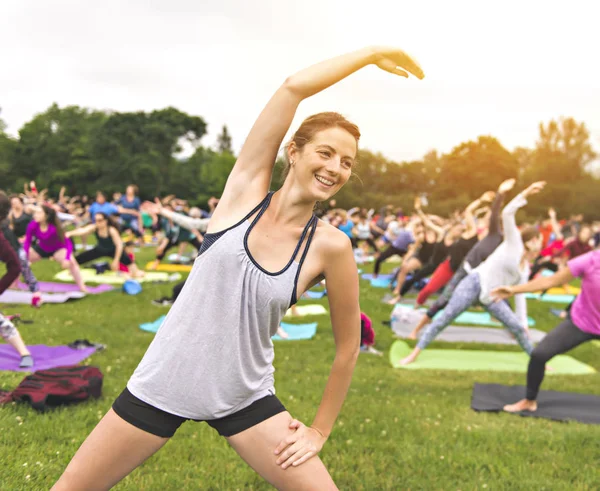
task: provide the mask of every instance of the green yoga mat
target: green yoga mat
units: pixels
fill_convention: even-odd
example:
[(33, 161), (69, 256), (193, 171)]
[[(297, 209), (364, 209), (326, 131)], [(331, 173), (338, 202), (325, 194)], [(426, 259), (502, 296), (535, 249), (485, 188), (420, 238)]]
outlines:
[[(477, 350), (427, 349), (421, 352), (417, 361), (406, 366), (399, 366), (400, 360), (410, 354), (412, 350), (404, 341), (395, 341), (390, 350), (390, 362), (394, 368), (455, 370), (464, 371), (500, 371), (526, 373), (528, 368), (529, 356), (523, 352), (482, 351)], [(595, 369), (567, 355), (558, 355), (547, 364), (554, 370), (546, 371), (546, 375), (579, 375), (596, 373)]]
[[(82, 276), (85, 283), (119, 284), (122, 284), (128, 279), (124, 277), (116, 275), (114, 272), (106, 272), (97, 276), (95, 269), (85, 268), (81, 270)], [(162, 272), (146, 272), (144, 277), (135, 279), (140, 282), (160, 282), (175, 281), (181, 278), (181, 274), (177, 274)], [(55, 275), (54, 280), (73, 283), (72, 276), (68, 270), (63, 270)]]

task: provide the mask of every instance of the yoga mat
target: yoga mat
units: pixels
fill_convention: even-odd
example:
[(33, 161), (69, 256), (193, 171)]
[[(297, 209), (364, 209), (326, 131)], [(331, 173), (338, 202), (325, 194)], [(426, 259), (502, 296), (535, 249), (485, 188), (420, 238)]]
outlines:
[[(451, 325), (442, 331), (435, 339), (437, 341), (469, 343), (501, 344), (508, 345), (519, 345), (516, 340), (507, 329), (503, 328), (473, 327)], [(420, 313), (417, 322), (407, 322), (403, 319), (396, 319), (392, 321), (391, 326), (394, 333), (401, 338), (407, 338), (420, 319), (421, 315)], [(538, 343), (545, 337), (546, 333), (535, 329), (530, 329), (529, 334), (530, 340), (534, 343)], [(425, 328), (419, 332), (418, 338), (424, 333)]]
[[(25, 304), (31, 304), (33, 296), (33, 294), (29, 292), (16, 290), (7, 290), (0, 295), (0, 303)], [(60, 303), (64, 303), (70, 300), (80, 299), (86, 296), (84, 292), (74, 291), (73, 292), (59, 293), (42, 293), (41, 296), (43, 302), (56, 304)]]
[[(538, 407), (535, 412), (525, 411), (518, 413), (507, 413), (528, 417), (533, 417), (561, 421), (574, 421), (591, 424), (600, 424), (600, 397), (595, 395), (569, 392), (545, 391), (540, 391), (537, 401)], [(499, 384), (481, 384), (475, 383), (473, 390), (471, 404), (471, 408), (476, 411), (496, 412), (503, 411), (503, 407), (508, 404), (512, 404), (525, 398), (526, 388), (522, 386), (507, 386)]]
[[(39, 281), (38, 284), (40, 292), (53, 293), (57, 293), (78, 292), (79, 290), (76, 284), (70, 283), (63, 283)], [(113, 290), (113, 286), (106, 284), (101, 284), (97, 286), (87, 286), (88, 290), (90, 294), (98, 294)], [(19, 290), (24, 290), (28, 291), (28, 286), (20, 281), (17, 286)]]
[[(113, 272), (109, 272), (99, 275), (96, 274), (95, 270), (86, 268), (80, 270), (81, 271), (84, 282), (111, 284), (122, 285), (127, 279), (126, 277), (120, 276)], [(135, 280), (141, 282), (161, 282), (176, 281), (181, 278), (181, 274), (169, 274), (165, 272), (146, 272), (144, 277)], [(68, 270), (63, 270), (54, 276), (55, 280), (71, 283), (74, 282)]]
[[(297, 306), (297, 310), (298, 314), (297, 316), (320, 315), (327, 314), (327, 310), (323, 306), (315, 304), (316, 305), (303, 305)], [(291, 308), (286, 312), (285, 316), (295, 317), (291, 315)]]
[(389, 288), (391, 285), (393, 280), (388, 278), (383, 278), (379, 277), (375, 279), (371, 279), (371, 286), (377, 288)]
[(322, 298), (327, 295), (327, 291), (325, 290), (317, 291), (313, 291), (309, 290), (304, 293), (303, 297), (305, 298), (312, 299), (318, 299)]
[(166, 317), (166, 315), (164, 315), (159, 317), (159, 318), (152, 322), (147, 323), (143, 323), (139, 325), (139, 328), (145, 331), (149, 332), (156, 333), (162, 324)]
[(185, 255), (179, 256), (178, 254), (174, 253), (167, 256), (167, 261), (171, 263), (182, 264), (188, 264), (194, 260), (190, 257)]
[[(377, 278), (380, 279), (386, 279), (391, 280), (395, 278), (395, 275), (391, 274), (379, 274)], [(375, 279), (372, 273), (366, 273), (361, 275), (361, 278), (365, 280), (369, 280), (370, 281)]]
[(94, 353), (96, 348), (73, 349), (66, 346), (57, 346), (35, 345), (27, 346), (34, 360), (34, 366), (30, 368), (19, 368), (21, 357), (14, 348), (4, 343), (0, 347), (0, 370), (5, 370), (25, 372), (31, 372), (53, 368), (67, 366), (76, 365)]
[[(154, 271), (171, 272), (191, 272), (193, 265), (176, 264), (159, 264)], [(153, 263), (153, 261), (146, 263), (145, 269), (148, 270)]]
[(528, 299), (535, 299), (544, 302), (564, 303), (567, 304), (571, 303), (576, 297), (575, 295), (563, 294), (553, 294), (547, 293), (542, 296), (536, 293), (526, 293), (525, 296)]
[[(390, 361), (393, 367), (411, 369), (429, 369), (471, 371), (497, 371), (527, 373), (529, 357), (525, 352), (511, 352), (468, 350), (426, 349), (421, 352), (417, 361), (406, 366), (399, 365), (400, 360), (408, 355), (413, 350), (404, 342), (399, 340), (394, 342), (390, 350)], [(547, 371), (545, 375), (579, 375), (595, 373), (595, 369), (567, 355), (561, 355), (552, 359), (548, 364), (553, 370)]]
[[(487, 326), (501, 326), (503, 325), (499, 322), (492, 320), (491, 315), (487, 312), (472, 312), (466, 311), (461, 314), (454, 320), (453, 324), (467, 324)], [(532, 317), (528, 317), (528, 324), (530, 327), (535, 325), (535, 321)], [(440, 312), (433, 318), (437, 318), (442, 313)]]
[(299, 324), (290, 324), (281, 322), (280, 327), (288, 334), (288, 338), (285, 339), (276, 334), (271, 339), (275, 341), (291, 341), (311, 339), (315, 336), (317, 329), (317, 323)]

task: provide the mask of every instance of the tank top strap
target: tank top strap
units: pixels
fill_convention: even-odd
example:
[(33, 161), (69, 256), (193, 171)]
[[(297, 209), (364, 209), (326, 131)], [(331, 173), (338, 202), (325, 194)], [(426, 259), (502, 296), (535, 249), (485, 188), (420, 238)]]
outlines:
[(302, 235), (295, 252), (294, 253), (294, 258), (295, 258), (308, 232), (308, 236), (305, 247), (301, 256), (295, 276), (294, 283), (290, 305), (294, 305), (297, 301), (297, 285), (301, 269), (304, 261), (306, 257), (315, 232), (318, 225), (318, 217), (313, 214), (306, 227)]
[(258, 211), (260, 211), (253, 220), (251, 226), (252, 228), (264, 213), (268, 207), (272, 197), (274, 193), (270, 191), (261, 202), (244, 217), (239, 223), (242, 223), (247, 220)]

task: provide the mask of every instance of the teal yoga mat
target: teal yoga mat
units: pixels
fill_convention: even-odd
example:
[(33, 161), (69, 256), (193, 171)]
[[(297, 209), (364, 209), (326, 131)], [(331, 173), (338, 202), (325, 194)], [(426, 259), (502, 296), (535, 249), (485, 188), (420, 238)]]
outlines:
[(164, 320), (166, 317), (166, 315), (162, 315), (164, 316), (161, 316), (153, 322), (145, 323), (139, 325), (140, 329), (141, 329), (148, 332), (156, 333), (162, 324)]
[(283, 339), (277, 334), (271, 338), (274, 341), (288, 341), (305, 340), (313, 338), (315, 336), (317, 329), (317, 323), (299, 324), (290, 324), (281, 322), (280, 326), (288, 335), (288, 339)]
[[(399, 365), (400, 360), (408, 355), (412, 350), (406, 342), (396, 340), (391, 347), (389, 356), (390, 362), (394, 368), (454, 370), (463, 371), (497, 371), (527, 373), (529, 357), (525, 352), (513, 352), (468, 350), (426, 349), (421, 352), (417, 361), (405, 366)], [(580, 375), (596, 373), (595, 369), (567, 355), (559, 355), (551, 360), (548, 364), (553, 371), (546, 371), (546, 375)]]
[(528, 299), (533, 299), (540, 300), (544, 302), (562, 303), (567, 304), (571, 303), (576, 297), (575, 295), (563, 294), (548, 294), (541, 296), (538, 294), (532, 293), (528, 293), (524, 295)]

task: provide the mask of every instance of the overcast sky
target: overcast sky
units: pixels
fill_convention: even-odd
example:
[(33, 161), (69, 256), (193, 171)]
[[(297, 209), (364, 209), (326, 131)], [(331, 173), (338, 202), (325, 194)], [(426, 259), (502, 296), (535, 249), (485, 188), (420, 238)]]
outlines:
[(21, 125), (53, 103), (122, 111), (149, 110), (171, 106), (202, 117), (209, 123), (204, 145), (212, 145), (223, 123), (228, 125), (237, 151), (259, 112), (285, 77), (306, 66), (326, 58), (372, 44), (395, 44), (415, 56), (425, 71), (425, 80), (406, 80), (369, 67), (302, 104), (292, 128), (311, 113), (327, 110), (340, 111), (360, 126), (363, 136), (361, 145), (398, 161), (421, 158), (431, 148), (446, 152), (459, 143), (487, 133), (497, 137), (508, 148), (535, 145), (539, 122), (568, 115), (585, 122), (591, 133), (593, 147), (600, 152), (600, 66), (597, 7), (592, 0), (443, 1), (363, 0), (105, 0), (101, 2), (66, 0), (0, 0), (0, 105), (9, 133), (16, 135)]

